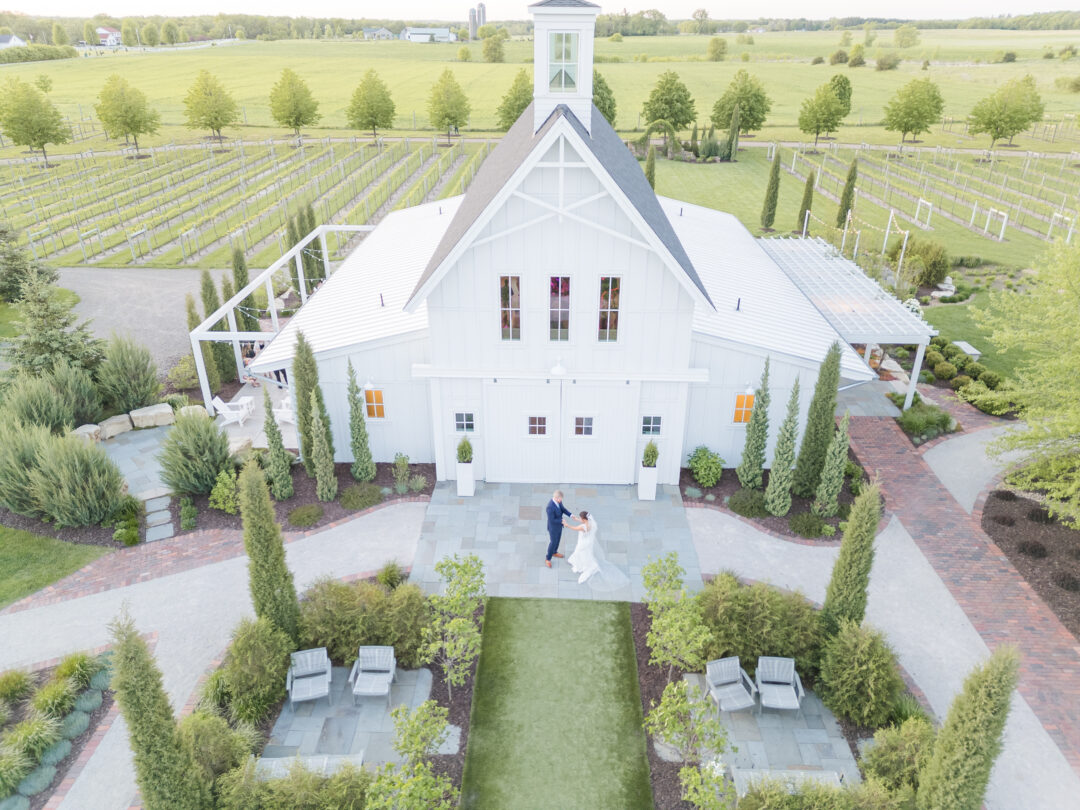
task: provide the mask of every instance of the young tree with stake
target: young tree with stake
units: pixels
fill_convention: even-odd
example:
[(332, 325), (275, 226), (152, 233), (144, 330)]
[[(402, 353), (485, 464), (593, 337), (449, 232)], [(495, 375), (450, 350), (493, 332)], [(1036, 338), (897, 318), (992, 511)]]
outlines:
[(428, 103), (429, 117), (433, 126), (439, 129), (446, 129), (448, 145), (449, 144), (452, 130), (465, 125), (471, 112), (471, 105), (463, 90), (450, 69), (445, 69), (430, 91)]
[(188, 127), (192, 129), (208, 129), (220, 142), (223, 128), (237, 123), (240, 119), (240, 110), (235, 100), (215, 76), (202, 69), (184, 99), (185, 115)]
[(813, 134), (815, 138), (814, 144), (816, 148), (821, 133), (834, 131), (838, 126), (842, 116), (842, 106), (831, 85), (827, 83), (817, 88), (813, 95), (803, 100), (798, 117), (798, 125), (801, 131), (807, 134)]

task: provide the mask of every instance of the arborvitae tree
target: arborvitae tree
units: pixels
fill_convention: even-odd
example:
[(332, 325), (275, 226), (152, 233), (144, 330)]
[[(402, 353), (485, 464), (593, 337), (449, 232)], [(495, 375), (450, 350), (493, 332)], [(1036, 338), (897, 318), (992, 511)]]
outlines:
[(857, 177), (857, 157), (851, 162), (844, 187), (841, 196), (836, 222), (837, 228), (844, 228), (849, 211), (853, 208), (854, 202), (855, 188)]
[[(287, 240), (289, 249), (296, 246), (299, 242), (301, 238), (300, 231), (297, 220), (299, 218), (289, 217), (287, 221)], [(294, 257), (290, 262), (290, 269), (292, 281), (292, 285), (298, 296), (299, 296), (301, 289), (300, 277)]]
[(710, 126), (707, 137), (711, 139), (715, 138), (715, 125), (710, 125)]
[(959, 695), (955, 698), (935, 743), (931, 760), (920, 773), (917, 806), (937, 810), (977, 810), (981, 807), (993, 765), (1002, 748), (1002, 736), (1010, 708), (1011, 695), (1017, 684), (1019, 660), (1016, 650), (1009, 645), (997, 648), (986, 663), (969, 674)]
[[(212, 345), (206, 342), (200, 342), (200, 348), (209, 388), (212, 394), (216, 394), (221, 389), (221, 381)], [(185, 297), (186, 312), (188, 331), (194, 330), (201, 321), (197, 311), (194, 297), (189, 293)]]
[(847, 619), (858, 625), (862, 623), (867, 605), (867, 592), (874, 555), (874, 543), (880, 518), (880, 491), (875, 483), (863, 489), (855, 500), (842, 540), (841, 548), (834, 565), (820, 617), (821, 626), (827, 637), (837, 633), (842, 620)]
[(125, 610), (109, 625), (114, 642), (111, 685), (125, 720), (143, 806), (148, 810), (204, 810), (210, 806), (209, 789), (202, 779), (189, 752), (182, 743), (168, 697), (163, 687), (161, 674), (146, 643), (139, 634), (132, 619)]
[[(254, 296), (249, 295), (241, 301), (237, 314), (238, 327), (244, 331), (259, 331), (259, 322), (255, 310)], [(237, 246), (233, 251), (232, 260), (232, 273), (235, 290), (239, 291), (249, 283), (249, 273), (243, 250)]]
[(783, 517), (790, 510), (791, 500), (792, 466), (794, 462), (798, 427), (799, 393), (799, 381), (796, 377), (789, 400), (786, 415), (779, 432), (768, 483), (765, 494), (765, 505), (770, 514)]
[(268, 390), (264, 388), (264, 429), (267, 440), (268, 450), (266, 472), (271, 493), (274, 499), (280, 501), (292, 497), (294, 490), (291, 474), (292, 457), (284, 448), (281, 432), (274, 415), (272, 400)]
[(833, 342), (820, 368), (814, 394), (809, 408), (806, 426), (795, 470), (794, 491), (800, 496), (809, 498), (815, 494), (821, 477), (821, 472), (835, 428), (834, 419), (839, 381), (840, 347), (838, 342)]
[(807, 232), (810, 233), (806, 213), (812, 209), (815, 174), (813, 170), (810, 170), (806, 182), (799, 210), (797, 221), (794, 230), (801, 234), (805, 224), (807, 227)]
[(737, 104), (732, 110), (726, 146), (726, 150), (729, 160), (734, 161), (737, 159), (740, 125), (740, 108)]
[(813, 513), (823, 518), (836, 516), (838, 509), (838, 497), (843, 485), (849, 439), (848, 435), (849, 415), (846, 411), (838, 430), (834, 435), (829, 445), (812, 508)]
[(354, 460), (351, 469), (352, 476), (359, 481), (372, 481), (376, 475), (376, 466), (372, 457), (366, 425), (364, 397), (357, 383), (354, 369), (350, 360), (348, 364), (348, 379), (347, 396), (350, 420), (350, 445)]
[(699, 156), (698, 135), (698, 124), (695, 122), (692, 130), (690, 144), (690, 150), (696, 158)]
[(753, 408), (747, 428), (742, 459), (736, 471), (741, 486), (746, 489), (758, 489), (762, 488), (763, 471), (768, 434), (768, 409), (770, 404), (769, 381), (769, 359), (767, 356), (759, 388), (755, 393)]
[(296, 401), (296, 425), (300, 442), (301, 457), (309, 478), (314, 476), (312, 419), (311, 400), (312, 392), (319, 387), (318, 369), (312, 349), (302, 332), (298, 332), (291, 375)]
[(281, 529), (275, 519), (275, 513), (264, 475), (256, 460), (252, 459), (245, 466), (239, 478), (239, 495), (245, 550), (248, 556), (249, 587), (256, 616), (267, 620), (297, 643), (299, 624), (299, 605), (292, 574), (287, 567)]
[(323, 501), (331, 501), (337, 496), (338, 484), (335, 473), (332, 451), (327, 442), (327, 430), (323, 418), (322, 409), (318, 390), (311, 393), (311, 403), (312, 411), (311, 426), (313, 437), (313, 458), (316, 481), (316, 493), (318, 498)]
[[(324, 261), (319, 239), (314, 239), (305, 250), (305, 255), (310, 263), (310, 269), (308, 273), (308, 290), (309, 294), (313, 291), (319, 282), (325, 280), (328, 275)], [(306, 232), (310, 233), (314, 231), (318, 225), (312, 203), (308, 203), (304, 209)]]
[(777, 205), (780, 176), (780, 157), (779, 148), (777, 147), (774, 154), (774, 158), (771, 165), (767, 188), (761, 215), (761, 225), (764, 230), (771, 230), (775, 219)]
[[(214, 356), (221, 382), (228, 382), (236, 379), (237, 373), (235, 359), (232, 347), (228, 342), (216, 341), (212, 343), (212, 352)], [(208, 271), (204, 269), (201, 274), (201, 285), (200, 289), (204, 312), (204, 318), (211, 316), (221, 305), (216, 287)], [(223, 319), (212, 326), (211, 331), (226, 331), (226, 326)]]
[(651, 188), (655, 189), (655, 171), (656, 153), (655, 146), (650, 145), (644, 170), (645, 176)]

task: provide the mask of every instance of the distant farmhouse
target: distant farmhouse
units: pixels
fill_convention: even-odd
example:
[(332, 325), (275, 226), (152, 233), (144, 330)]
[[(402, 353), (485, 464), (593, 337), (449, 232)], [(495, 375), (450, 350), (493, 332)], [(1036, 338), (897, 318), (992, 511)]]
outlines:
[(394, 38), (394, 34), (388, 29), (384, 27), (363, 27), (363, 38), (366, 40), (390, 40)]
[(114, 47), (121, 45), (121, 32), (117, 29), (110, 27), (99, 27), (95, 29), (99, 40), (98, 44), (102, 46)]
[(13, 47), (27, 46), (27, 42), (14, 34), (0, 34), (0, 50)]
[(457, 35), (448, 28), (433, 28), (405, 27), (398, 37), (402, 40), (413, 42), (457, 42)]

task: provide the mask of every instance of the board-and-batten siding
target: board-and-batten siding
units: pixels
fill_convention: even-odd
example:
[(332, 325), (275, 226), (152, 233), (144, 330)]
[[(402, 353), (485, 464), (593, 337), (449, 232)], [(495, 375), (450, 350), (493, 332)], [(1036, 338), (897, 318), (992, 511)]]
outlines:
[(372, 454), (376, 462), (392, 462), (397, 452), (407, 454), (413, 463), (430, 463), (434, 461), (430, 400), (427, 380), (413, 378), (412, 365), (429, 362), (430, 342), (426, 332), (418, 332), (406, 336), (355, 346), (345, 351), (316, 355), (321, 385), (332, 427), (336, 462), (352, 462), (347, 394), (348, 363), (351, 359), (360, 387), (370, 380), (374, 387), (383, 389), (386, 419), (367, 419), (367, 427)]
[[(709, 382), (704, 384), (690, 384), (683, 460), (696, 447), (703, 444), (722, 455), (726, 467), (736, 467), (741, 461), (747, 425), (733, 423), (736, 396), (759, 386), (766, 356), (761, 350), (694, 334), (692, 360), (694, 366), (709, 369)], [(799, 440), (800, 442), (818, 373), (818, 365), (785, 356), (770, 355), (770, 379), (769, 438), (766, 453), (766, 467), (770, 467), (778, 431), (785, 416), (792, 386), (798, 376), (800, 388), (799, 415)]]

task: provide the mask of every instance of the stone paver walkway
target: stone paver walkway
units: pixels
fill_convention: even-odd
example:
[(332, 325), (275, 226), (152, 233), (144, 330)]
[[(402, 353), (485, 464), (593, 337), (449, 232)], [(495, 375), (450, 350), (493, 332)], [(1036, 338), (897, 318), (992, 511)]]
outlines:
[[(429, 505), (410, 580), (433, 592), (442, 583), (433, 566), (438, 560), (455, 553), (475, 553), (484, 561), (488, 595), (511, 597), (537, 597), (637, 601), (642, 599), (641, 567), (650, 560), (676, 550), (692, 589), (700, 588), (701, 572), (677, 487), (661, 487), (655, 502), (638, 502), (633, 486), (562, 486), (565, 505), (575, 514), (585, 509), (596, 515), (600, 530), (599, 540), (608, 561), (629, 577), (630, 584), (614, 592), (579, 583), (565, 559), (554, 559), (551, 570), (543, 565), (548, 541), (544, 509), (557, 485), (509, 484), (478, 484), (474, 498), (457, 498), (453, 481), (437, 484)], [(560, 549), (568, 558), (576, 542), (577, 532), (564, 530)]]
[(161, 467), (157, 457), (171, 426), (127, 431), (101, 443), (101, 447), (117, 465), (128, 485), (128, 491), (137, 498), (146, 503), (146, 542), (154, 542), (172, 537), (176, 531), (168, 508), (171, 494), (170, 490), (161, 480)]
[[(0, 670), (28, 665), (109, 643), (108, 624), (126, 602), (140, 632), (157, 634), (155, 653), (166, 690), (175, 708), (184, 706), (200, 678), (225, 649), (231, 631), (240, 618), (252, 615), (247, 579), (247, 558), (237, 556), (187, 571), (52, 604), (0, 614)], [(300, 591), (320, 576), (346, 577), (373, 572), (391, 559), (407, 565), (412, 559), (424, 517), (424, 506), (411, 503), (385, 508), (287, 545), (287, 561)], [(104, 737), (63, 801), (62, 810), (126, 810), (136, 792), (126, 729), (119, 717)]]

